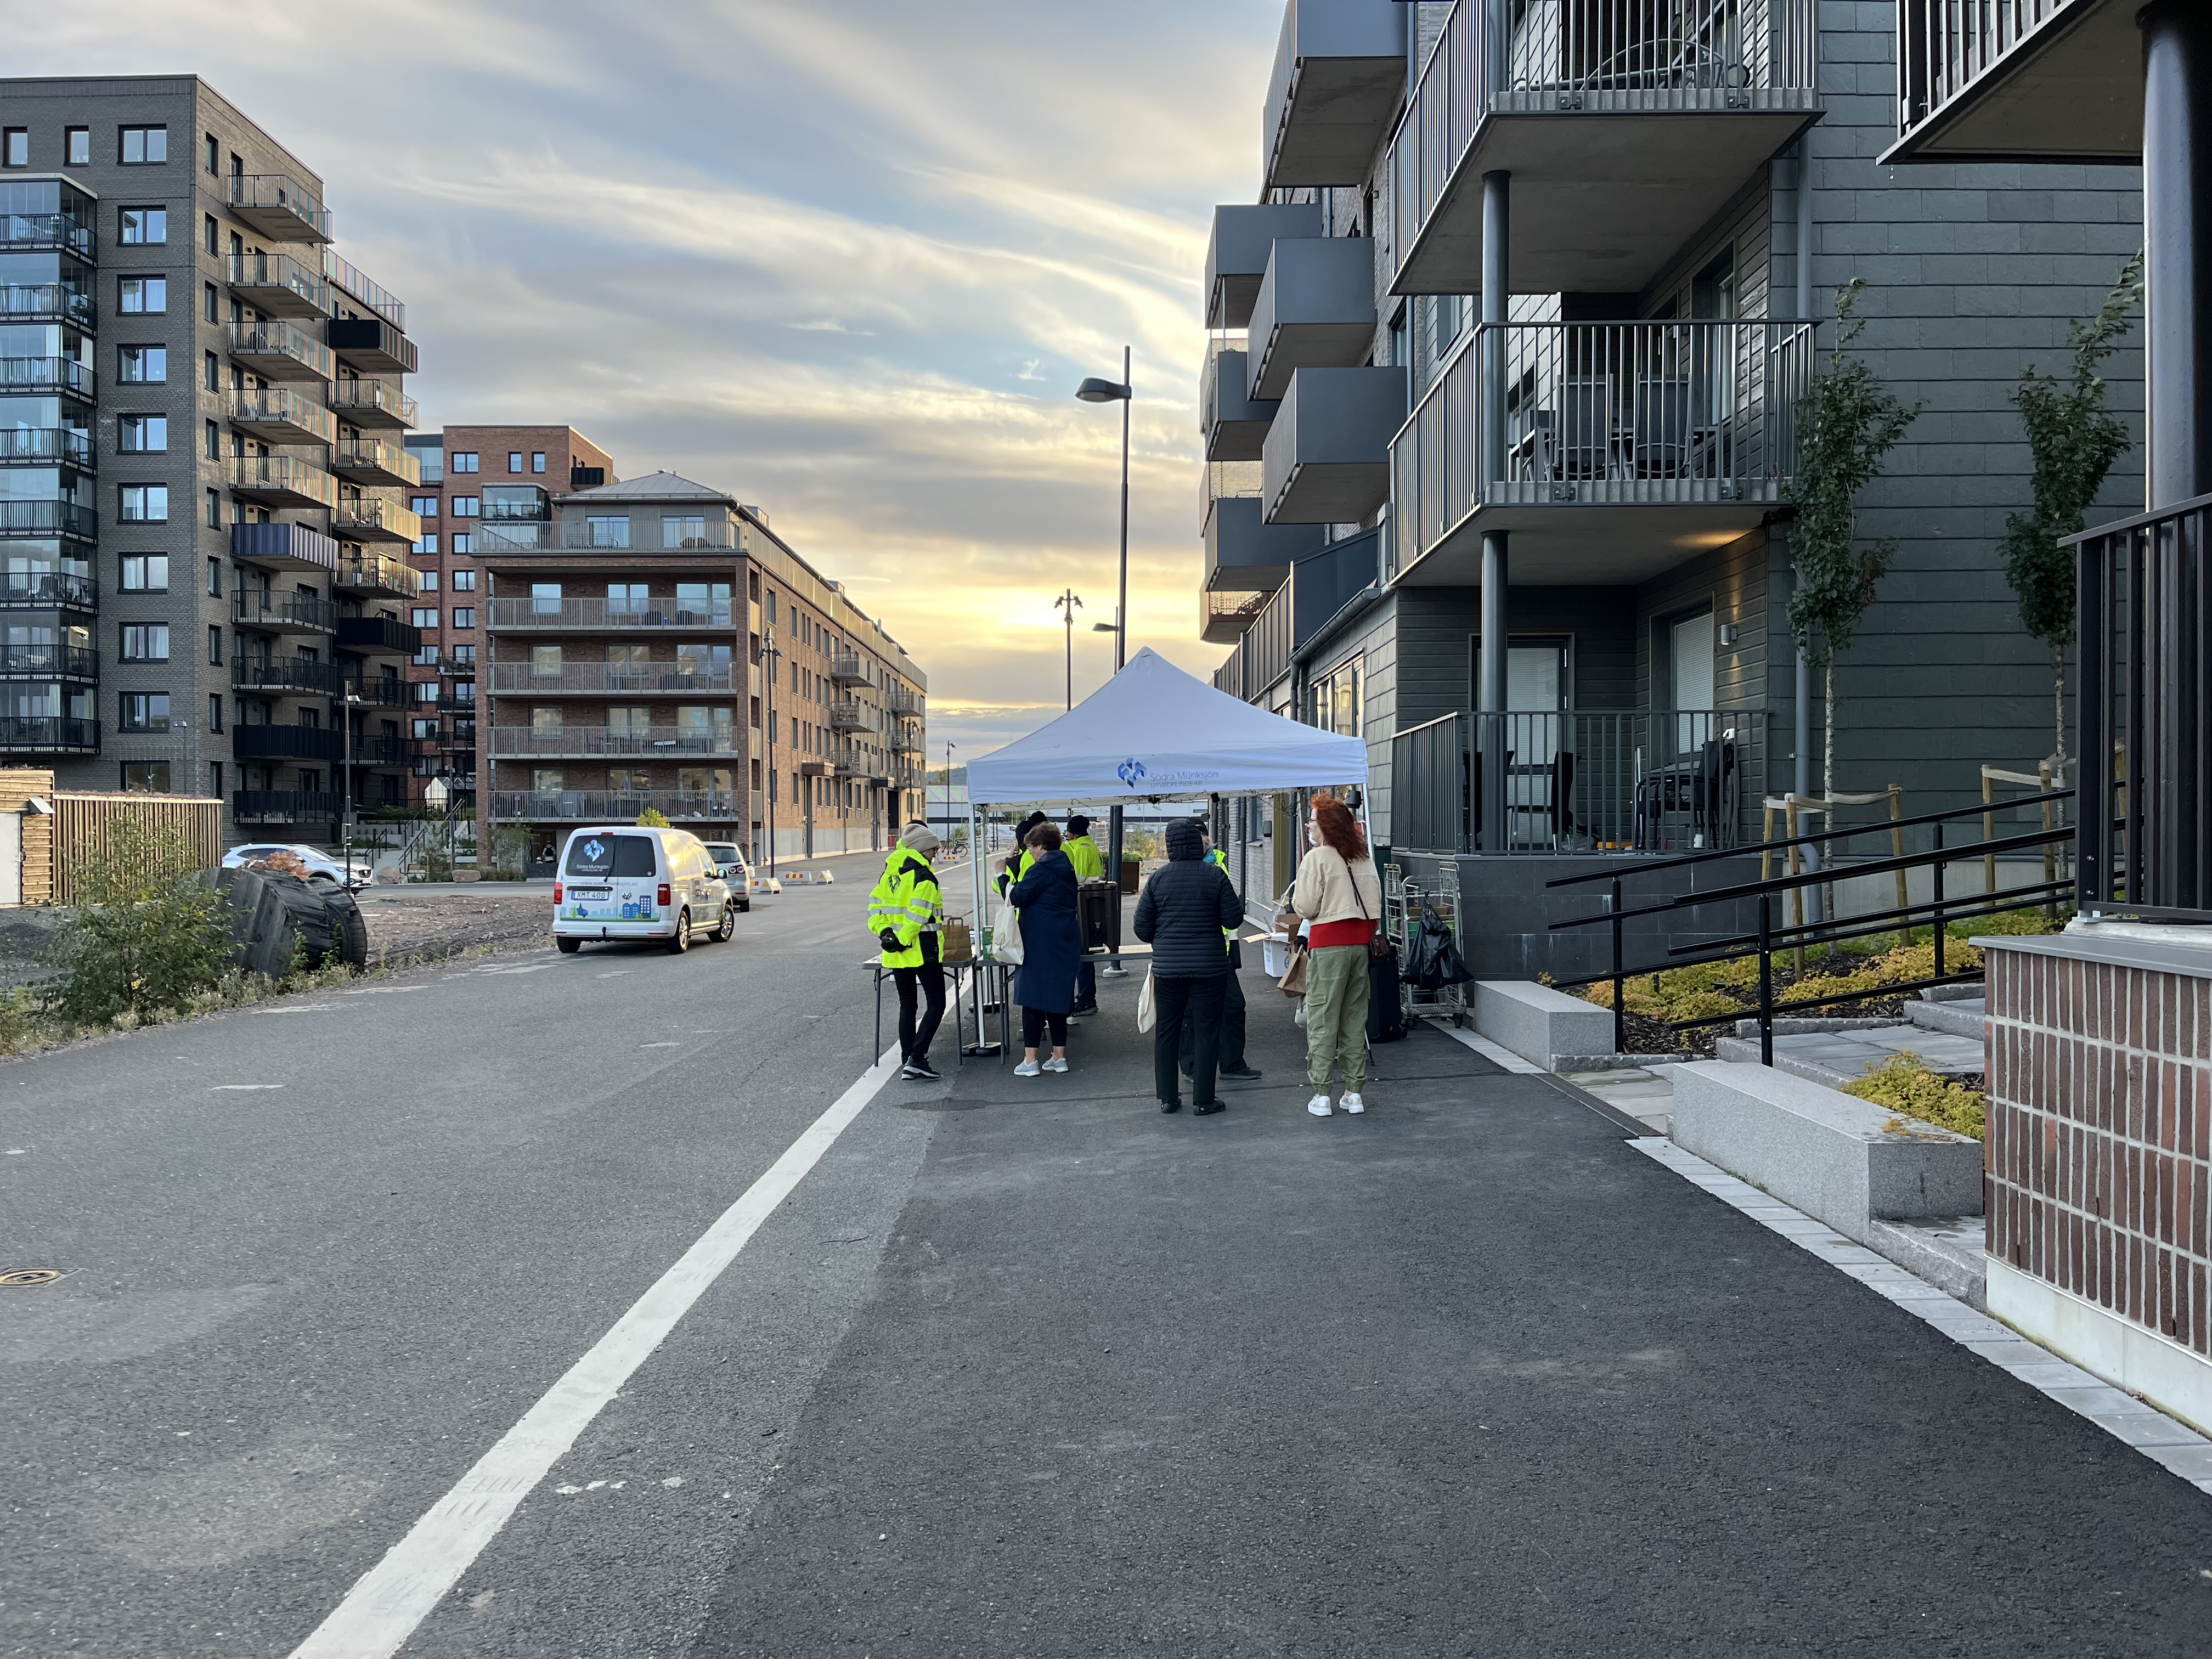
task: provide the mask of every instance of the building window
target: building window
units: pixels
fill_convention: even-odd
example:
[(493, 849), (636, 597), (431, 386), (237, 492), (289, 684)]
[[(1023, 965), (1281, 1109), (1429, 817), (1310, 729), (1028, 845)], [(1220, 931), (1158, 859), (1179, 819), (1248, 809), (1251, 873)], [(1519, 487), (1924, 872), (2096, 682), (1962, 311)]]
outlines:
[(435, 606), (413, 608), (411, 611), (411, 625), (419, 629), (434, 629), (438, 626), (439, 611)]
[(665, 548), (698, 548), (706, 546), (705, 520), (702, 515), (663, 515), (661, 546)]
[(120, 520), (128, 523), (164, 523), (167, 521), (168, 489), (165, 484), (126, 484), (120, 486)]
[(472, 535), (468, 532), (455, 532), (451, 538), (451, 551), (456, 555), (470, 555), (472, 550)]
[(423, 704), (434, 704), (439, 700), (440, 682), (434, 680), (414, 683), (413, 688), (415, 702)]
[(217, 288), (213, 283), (204, 283), (203, 303), (203, 316), (205, 322), (212, 325), (220, 322), (220, 305)]
[(204, 423), (204, 452), (205, 458), (211, 460), (221, 459), (221, 428), (216, 422), (208, 421)]
[(222, 526), (222, 495), (220, 490), (209, 489), (204, 492), (204, 508), (206, 523), (209, 527), (220, 529)]
[(127, 694), (123, 700), (121, 729), (127, 732), (167, 732), (170, 727), (170, 696), (164, 693)]
[(476, 473), (479, 471), (479, 454), (473, 452), (456, 452), (449, 454), (447, 470), (453, 473)]
[(205, 252), (211, 256), (218, 255), (220, 252), (220, 232), (218, 222), (213, 216), (206, 216), (204, 219), (204, 246)]
[(123, 165), (150, 165), (165, 163), (167, 158), (167, 130), (165, 126), (125, 126), (120, 129), (119, 160)]
[(440, 497), (434, 495), (410, 496), (410, 510), (422, 517), (437, 517), (440, 511)]
[(64, 135), (65, 164), (73, 167), (88, 166), (91, 161), (89, 128), (82, 126), (65, 127)]
[(546, 453), (543, 452), (532, 452), (531, 455), (531, 471), (535, 474), (544, 474), (546, 471)]
[(155, 276), (127, 276), (118, 279), (118, 309), (124, 314), (166, 313), (166, 277)]
[[(220, 694), (211, 693), (208, 696), (208, 728), (210, 732), (220, 733), (224, 730), (223, 699)], [(218, 787), (220, 763), (218, 763)]]
[(454, 645), (452, 648), (451, 656), (457, 664), (473, 665), (477, 660), (477, 647), (472, 643)]
[(123, 346), (118, 348), (118, 380), (125, 383), (144, 384), (165, 383), (167, 379), (167, 351), (163, 346)]
[(123, 790), (128, 793), (167, 793), (170, 792), (171, 763), (164, 762), (125, 763), (121, 769)]
[(456, 606), (452, 611), (452, 626), (456, 629), (472, 629), (476, 624), (476, 609), (472, 606)]
[(593, 547), (627, 548), (629, 544), (629, 520), (627, 515), (588, 515), (586, 521), (588, 533), (587, 544)]
[(165, 555), (127, 556), (121, 559), (121, 589), (126, 592), (167, 592), (169, 585), (169, 558)]
[(206, 391), (214, 392), (221, 391), (220, 362), (216, 353), (209, 352), (204, 354), (204, 386)]
[(4, 136), (0, 137), (0, 155), (4, 157), (4, 166), (10, 168), (27, 168), (29, 165), (29, 137), (27, 128), (11, 127), (4, 129)]
[(125, 245), (160, 245), (167, 242), (167, 210), (155, 204), (121, 207), (119, 214), (119, 241)]
[(450, 511), (453, 517), (479, 517), (479, 497), (472, 495), (457, 495), (452, 498)]
[(419, 740), (437, 740), (441, 732), (441, 724), (436, 719), (416, 719), (411, 722), (412, 737)]
[(509, 452), (508, 458), (507, 471), (510, 475), (517, 475), (522, 472), (522, 452)]
[(164, 453), (167, 450), (167, 417), (160, 415), (136, 414), (118, 416), (118, 448), (122, 453)]
[(204, 166), (205, 172), (210, 175), (218, 175), (220, 171), (220, 156), (218, 139), (213, 134), (208, 134), (204, 137)]
[(411, 659), (416, 665), (431, 666), (436, 665), (441, 656), (441, 648), (434, 643), (426, 642), (420, 647)]
[(439, 535), (435, 532), (427, 532), (413, 544), (412, 550), (418, 555), (434, 556), (440, 551)]
[(421, 591), (428, 592), (434, 592), (439, 587), (440, 573), (433, 568), (418, 573), (419, 576)]
[(210, 596), (221, 598), (223, 590), (222, 562), (218, 559), (210, 557), (206, 560), (206, 591)]
[(166, 624), (133, 624), (122, 627), (122, 659), (127, 661), (166, 662), (169, 659), (169, 627)]
[(455, 592), (475, 592), (477, 586), (477, 572), (471, 570), (456, 570), (451, 573), (451, 589)]
[(562, 675), (563, 664), (562, 649), (559, 645), (538, 645), (531, 647), (531, 674), (533, 678), (557, 678)]
[(218, 625), (210, 624), (208, 628), (208, 662), (212, 665), (222, 665), (223, 659), (222, 642), (223, 639), (222, 629)]

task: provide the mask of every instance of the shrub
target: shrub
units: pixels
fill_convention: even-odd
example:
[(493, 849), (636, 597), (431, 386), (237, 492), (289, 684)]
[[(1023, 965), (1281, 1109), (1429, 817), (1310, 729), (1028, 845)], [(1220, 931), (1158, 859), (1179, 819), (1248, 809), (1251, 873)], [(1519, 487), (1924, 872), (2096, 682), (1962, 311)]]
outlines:
[[(1896, 1111), (1902, 1115), (1981, 1140), (1986, 1133), (1985, 1096), (1933, 1072), (1917, 1055), (1902, 1052), (1870, 1070), (1864, 1077), (1845, 1086), (1844, 1092)], [(1893, 1130), (1904, 1127), (1900, 1122), (1887, 1126)]]
[(79, 906), (60, 931), (48, 959), (55, 972), (51, 995), (54, 1009), (68, 1019), (102, 1024), (125, 1014), (141, 1021), (159, 1011), (181, 1009), (222, 980), (230, 965), (231, 943), (224, 901), (200, 872), (188, 843), (176, 833), (120, 819), (110, 827), (105, 852), (86, 862), (77, 873)]
[(670, 827), (668, 819), (657, 809), (647, 807), (636, 818), (635, 823), (638, 827), (659, 828)]

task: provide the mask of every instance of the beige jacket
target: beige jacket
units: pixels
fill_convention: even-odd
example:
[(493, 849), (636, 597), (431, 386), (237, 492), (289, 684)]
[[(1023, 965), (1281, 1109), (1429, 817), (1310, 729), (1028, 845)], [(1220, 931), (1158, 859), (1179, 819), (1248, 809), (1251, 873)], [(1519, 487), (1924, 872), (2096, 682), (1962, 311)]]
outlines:
[(1308, 851), (1300, 863), (1292, 892), (1291, 908), (1300, 915), (1315, 923), (1359, 920), (1362, 915), (1378, 923), (1382, 917), (1381, 882), (1372, 858), (1350, 863), (1333, 848), (1322, 844)]

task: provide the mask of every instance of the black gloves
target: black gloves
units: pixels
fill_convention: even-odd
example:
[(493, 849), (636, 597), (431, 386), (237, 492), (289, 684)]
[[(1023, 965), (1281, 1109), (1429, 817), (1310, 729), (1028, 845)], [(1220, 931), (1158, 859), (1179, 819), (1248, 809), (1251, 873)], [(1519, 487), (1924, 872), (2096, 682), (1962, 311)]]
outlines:
[(888, 927), (880, 931), (878, 936), (882, 945), (886, 951), (896, 951), (902, 949), (898, 938), (895, 931)]

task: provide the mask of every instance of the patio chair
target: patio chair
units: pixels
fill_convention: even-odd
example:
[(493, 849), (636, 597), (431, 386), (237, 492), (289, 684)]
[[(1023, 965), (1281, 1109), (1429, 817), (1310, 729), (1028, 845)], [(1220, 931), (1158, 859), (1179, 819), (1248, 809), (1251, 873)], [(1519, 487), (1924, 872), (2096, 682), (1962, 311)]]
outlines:
[(1613, 381), (1609, 375), (1570, 378), (1561, 383), (1559, 401), (1558, 476), (1572, 480), (1598, 480), (1610, 476), (1613, 446)]
[(1633, 419), (1632, 457), (1637, 477), (1645, 478), (1670, 478), (1686, 476), (1689, 459), (1692, 432), (1692, 383), (1687, 378), (1653, 376), (1638, 380)]

